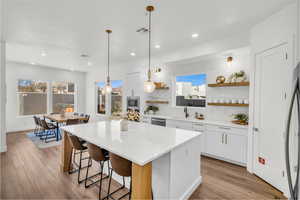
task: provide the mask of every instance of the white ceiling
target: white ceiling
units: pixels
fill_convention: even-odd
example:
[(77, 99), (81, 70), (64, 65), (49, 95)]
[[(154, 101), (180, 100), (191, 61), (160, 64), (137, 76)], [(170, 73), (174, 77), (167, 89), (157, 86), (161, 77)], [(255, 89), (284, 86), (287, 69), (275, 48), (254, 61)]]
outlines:
[[(7, 43), (7, 56), (8, 60), (28, 63), (33, 62), (43, 65), (85, 71), (91, 68), (106, 65), (106, 38), (105, 29), (110, 28), (113, 32), (111, 36), (112, 50), (112, 63), (130, 62), (147, 56), (147, 34), (136, 33), (137, 29), (147, 25), (145, 6), (150, 2), (145, 0), (5, 0), (5, 36)], [(183, 0), (151, 0), (156, 9), (153, 15), (153, 46), (160, 43), (161, 49), (153, 49), (154, 56), (168, 53), (176, 50), (189, 48), (211, 40), (227, 37), (242, 30), (249, 30), (252, 26), (294, 0)], [(79, 58), (82, 53), (90, 55), (89, 59)], [(198, 33), (199, 37), (195, 40), (190, 36), (194, 33)], [(130, 56), (130, 52), (136, 52), (136, 57)], [(87, 66), (88, 60), (93, 63), (93, 66)], [(42, 51), (46, 52), (47, 56), (41, 57)]]

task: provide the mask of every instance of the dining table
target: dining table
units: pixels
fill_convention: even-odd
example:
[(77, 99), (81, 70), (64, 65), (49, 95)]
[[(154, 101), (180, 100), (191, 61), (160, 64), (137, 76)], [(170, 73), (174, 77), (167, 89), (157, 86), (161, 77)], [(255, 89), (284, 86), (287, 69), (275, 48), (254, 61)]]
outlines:
[[(202, 179), (200, 167), (201, 157), (201, 146), (202, 132), (156, 126), (151, 124), (135, 122), (128, 122), (128, 129), (122, 129), (121, 120), (105, 120), (103, 121), (59, 127), (62, 131), (61, 156), (60, 168), (62, 172), (68, 172), (72, 167), (69, 163), (72, 156), (72, 147), (68, 137), (69, 133), (89, 143), (91, 143), (128, 160), (132, 162), (132, 199), (136, 200), (145, 199), (188, 199), (201, 183)], [(117, 182), (122, 183), (122, 177), (115, 176), (113, 177)]]
[(79, 114), (70, 113), (66, 113), (64, 114), (54, 114), (44, 115), (44, 118), (47, 119), (48, 119), (56, 123), (56, 141), (58, 141), (60, 140), (59, 133), (59, 125), (67, 122), (68, 120), (73, 119), (83, 120), (87, 120), (86, 116), (79, 115)]

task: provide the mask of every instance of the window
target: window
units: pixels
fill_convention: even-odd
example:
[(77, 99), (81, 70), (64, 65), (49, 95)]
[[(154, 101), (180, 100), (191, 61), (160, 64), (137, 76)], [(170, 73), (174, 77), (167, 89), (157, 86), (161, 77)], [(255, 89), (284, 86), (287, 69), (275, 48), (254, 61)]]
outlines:
[(18, 84), (17, 95), (19, 108), (18, 113), (20, 115), (29, 115), (42, 114), (46, 114), (47, 112), (47, 82), (31, 80), (18, 80)]
[(105, 83), (106, 82), (98, 82), (97, 81), (96, 86), (97, 92), (96, 90), (97, 98), (97, 113), (100, 114), (105, 114), (106, 112), (106, 96), (104, 91)]
[(122, 112), (122, 89), (123, 81), (119, 80), (115, 80), (117, 81), (112, 81), (112, 85), (111, 102), (111, 114), (114, 116), (121, 116)]
[(196, 74), (194, 75), (176, 76), (176, 106), (180, 106), (199, 107), (205, 107), (206, 103), (206, 74)]
[(69, 112), (74, 112), (75, 92), (75, 85), (74, 83), (62, 82), (53, 82), (52, 85), (52, 112), (55, 113), (61, 113), (62, 111)]

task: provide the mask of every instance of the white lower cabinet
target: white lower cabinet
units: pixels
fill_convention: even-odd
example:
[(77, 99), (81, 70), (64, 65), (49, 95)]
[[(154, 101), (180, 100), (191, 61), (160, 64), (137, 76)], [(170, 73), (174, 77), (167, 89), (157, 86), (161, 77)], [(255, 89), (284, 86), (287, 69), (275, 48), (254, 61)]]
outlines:
[(205, 123), (200, 123), (177, 120), (167, 120), (166, 125), (167, 127), (174, 128), (189, 130), (198, 131), (203, 133), (201, 141), (201, 145), (200, 149), (202, 154), (212, 157), (230, 162), (244, 166), (246, 165), (247, 161), (247, 129), (231, 127), (229, 126), (221, 126)]
[(227, 127), (214, 126), (208, 125), (207, 132), (206, 130), (205, 137), (206, 148), (205, 152), (206, 154), (218, 157), (223, 158), (228, 161), (231, 161), (237, 164), (245, 165), (247, 161), (247, 131), (243, 129), (239, 129)]
[(225, 146), (224, 151), (224, 157), (233, 161), (246, 164), (246, 151), (247, 149), (246, 136), (236, 135), (232, 134), (228, 134), (224, 133), (226, 138), (226, 142), (224, 146)]
[(222, 134), (218, 133), (220, 132), (212, 131), (206, 131), (205, 133), (205, 137), (206, 149), (204, 151), (205, 153), (216, 156), (221, 157), (225, 156), (224, 155), (223, 151)]

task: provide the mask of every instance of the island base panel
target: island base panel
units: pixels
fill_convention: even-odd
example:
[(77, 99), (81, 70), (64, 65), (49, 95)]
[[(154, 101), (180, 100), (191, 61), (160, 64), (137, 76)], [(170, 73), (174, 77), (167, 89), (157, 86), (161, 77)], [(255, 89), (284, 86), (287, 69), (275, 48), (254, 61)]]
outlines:
[(72, 154), (72, 147), (69, 140), (67, 136), (67, 132), (63, 131), (62, 132), (62, 137), (61, 154), (61, 164), (60, 168), (62, 172), (67, 172), (69, 171), (71, 166), (70, 165), (70, 161)]
[(132, 166), (132, 198), (133, 200), (150, 199), (148, 200), (152, 199), (152, 164), (151, 162), (143, 166), (133, 163)]

